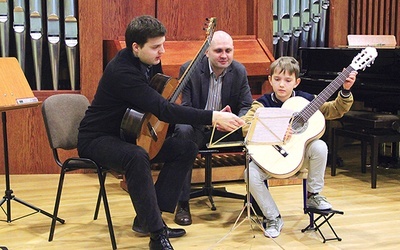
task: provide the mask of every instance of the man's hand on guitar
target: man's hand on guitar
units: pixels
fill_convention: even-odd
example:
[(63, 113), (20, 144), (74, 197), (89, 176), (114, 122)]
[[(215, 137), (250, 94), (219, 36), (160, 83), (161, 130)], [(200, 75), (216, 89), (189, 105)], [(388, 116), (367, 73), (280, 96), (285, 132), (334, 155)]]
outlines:
[(230, 132), (236, 130), (245, 124), (244, 120), (243, 120), (234, 114), (229, 112), (215, 111), (213, 113), (213, 120), (212, 118), (213, 125), (215, 125), (217, 130), (223, 132)]

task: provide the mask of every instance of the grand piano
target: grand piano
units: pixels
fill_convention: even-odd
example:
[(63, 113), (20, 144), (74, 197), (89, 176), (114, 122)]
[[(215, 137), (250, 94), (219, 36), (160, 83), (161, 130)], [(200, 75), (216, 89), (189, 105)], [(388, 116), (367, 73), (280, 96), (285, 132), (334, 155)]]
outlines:
[[(377, 48), (378, 55), (371, 67), (366, 68), (364, 72), (359, 70), (356, 81), (352, 88), (352, 92), (355, 100), (362, 103), (366, 109), (370, 109), (374, 111), (390, 112), (396, 115), (400, 110), (400, 47), (392, 48)], [(299, 49), (299, 60), (301, 67), (301, 83), (297, 89), (307, 91), (307, 92), (317, 94), (321, 92), (339, 73), (351, 63), (353, 59), (363, 48), (316, 48), (308, 47)]]

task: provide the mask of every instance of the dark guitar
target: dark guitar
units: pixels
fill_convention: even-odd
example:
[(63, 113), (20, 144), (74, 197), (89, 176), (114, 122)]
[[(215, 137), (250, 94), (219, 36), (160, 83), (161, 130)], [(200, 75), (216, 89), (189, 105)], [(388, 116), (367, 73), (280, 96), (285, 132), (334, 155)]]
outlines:
[[(120, 126), (120, 136), (126, 141), (137, 144), (142, 147), (148, 152), (150, 159), (154, 158), (157, 155), (163, 144), (167, 133), (169, 124), (159, 120), (156, 116), (150, 113), (142, 113), (130, 108), (128, 108), (125, 113)], [(207, 36), (202, 46), (184, 73), (179, 80), (173, 78), (162, 74), (157, 74), (150, 80), (150, 86), (156, 90), (165, 98), (170, 102), (174, 103), (178, 100), (179, 96), (183, 90), (195, 68), (201, 60), (210, 44), (216, 24), (216, 18), (213, 17), (208, 20), (208, 25), (206, 29), (206, 34)]]

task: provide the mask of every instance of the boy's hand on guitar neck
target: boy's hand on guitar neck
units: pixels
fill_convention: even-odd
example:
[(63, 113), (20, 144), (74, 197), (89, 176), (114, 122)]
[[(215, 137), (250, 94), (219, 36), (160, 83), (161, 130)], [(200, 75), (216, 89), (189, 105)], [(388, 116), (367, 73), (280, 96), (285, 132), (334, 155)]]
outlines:
[(343, 84), (343, 89), (347, 90), (351, 90), (350, 89), (353, 85), (356, 79), (356, 75), (359, 73), (356, 71), (352, 71), (346, 79), (344, 83)]
[(227, 106), (225, 108), (220, 111), (214, 111), (213, 114), (212, 120), (213, 126), (215, 126), (218, 131), (225, 132), (230, 132), (236, 130), (241, 127), (245, 124), (244, 120), (243, 120), (234, 114), (230, 112), (230, 108), (231, 107)]

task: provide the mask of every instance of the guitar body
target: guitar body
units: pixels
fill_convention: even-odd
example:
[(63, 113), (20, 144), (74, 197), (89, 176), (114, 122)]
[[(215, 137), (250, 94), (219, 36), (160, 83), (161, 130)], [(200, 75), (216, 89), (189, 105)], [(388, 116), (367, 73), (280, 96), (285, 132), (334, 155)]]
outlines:
[[(158, 153), (165, 140), (169, 124), (161, 121), (154, 115), (150, 113), (144, 114), (128, 108), (122, 120), (121, 127), (121, 137), (127, 141), (133, 143), (135, 143), (143, 148), (148, 152), (150, 159), (154, 158)], [(150, 85), (162, 95), (166, 99), (168, 99), (174, 91), (179, 83), (176, 79), (162, 74), (156, 74), (151, 80)]]
[[(325, 130), (325, 119), (322, 113), (318, 110), (303, 124), (296, 124), (292, 123), (293, 133), (289, 141), (282, 145), (279, 146), (286, 151), (287, 155), (285, 156), (278, 151), (273, 145), (246, 145), (249, 154), (254, 161), (264, 170), (273, 177), (278, 178), (286, 178), (295, 174), (301, 167), (303, 162), (305, 150), (309, 142), (322, 136)], [(294, 115), (310, 103), (310, 102), (301, 97), (292, 97), (285, 102), (281, 107), (290, 110), (292, 110)], [(288, 124), (282, 124), (282, 126), (288, 126)]]

